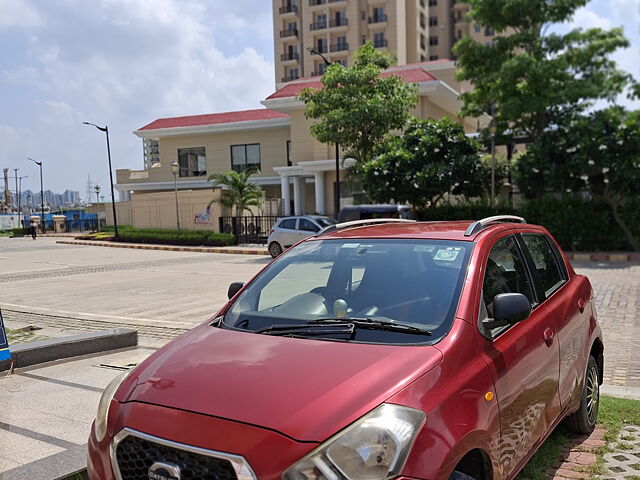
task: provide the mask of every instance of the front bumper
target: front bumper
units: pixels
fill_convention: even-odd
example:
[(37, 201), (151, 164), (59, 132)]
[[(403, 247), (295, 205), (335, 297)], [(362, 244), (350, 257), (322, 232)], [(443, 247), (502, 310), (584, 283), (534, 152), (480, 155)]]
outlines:
[[(298, 442), (279, 433), (259, 427), (191, 412), (186, 412), (163, 407), (133, 402), (124, 404), (115, 402), (111, 405), (109, 428), (104, 442), (96, 442), (93, 426), (88, 445), (88, 472), (90, 480), (122, 480), (116, 472), (115, 446), (128, 435), (147, 436), (147, 440), (181, 452), (190, 450), (203, 455), (222, 455), (231, 460), (238, 480), (279, 480), (282, 472), (317, 446), (315, 442)], [(158, 458), (154, 461), (167, 461), (167, 459)]]

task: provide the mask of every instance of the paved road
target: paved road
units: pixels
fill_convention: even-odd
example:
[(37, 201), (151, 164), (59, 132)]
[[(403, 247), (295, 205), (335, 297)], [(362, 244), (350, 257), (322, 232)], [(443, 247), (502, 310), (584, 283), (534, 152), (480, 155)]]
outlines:
[[(54, 239), (16, 239), (0, 238), (0, 304), (13, 310), (7, 316), (10, 321), (70, 329), (77, 328), (95, 330), (120, 324), (135, 325), (145, 337), (170, 338), (207, 319), (225, 302), (229, 282), (247, 280), (268, 262), (267, 258), (252, 256), (135, 250), (80, 246), (57, 245)], [(576, 270), (589, 276), (593, 284), (601, 323), (605, 334), (606, 352), (605, 382), (611, 386), (640, 388), (640, 350), (635, 344), (640, 335), (640, 263), (575, 263)]]

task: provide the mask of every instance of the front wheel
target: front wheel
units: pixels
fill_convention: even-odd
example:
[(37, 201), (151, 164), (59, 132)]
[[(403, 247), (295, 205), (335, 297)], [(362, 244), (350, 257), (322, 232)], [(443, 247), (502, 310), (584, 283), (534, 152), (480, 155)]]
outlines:
[(580, 406), (576, 412), (567, 417), (566, 424), (567, 428), (572, 432), (580, 434), (589, 434), (594, 430), (596, 425), (599, 406), (599, 388), (598, 367), (595, 359), (590, 355), (584, 383)]
[(269, 244), (268, 249), (269, 252), (273, 259), (280, 255), (283, 251), (282, 247), (278, 242), (274, 241)]
[(454, 471), (449, 478), (449, 480), (475, 480), (474, 478), (466, 474), (459, 471)]

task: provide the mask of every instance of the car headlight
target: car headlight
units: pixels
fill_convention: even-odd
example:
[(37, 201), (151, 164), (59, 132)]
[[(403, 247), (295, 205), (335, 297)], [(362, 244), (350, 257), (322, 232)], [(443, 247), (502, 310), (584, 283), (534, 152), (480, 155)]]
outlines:
[(284, 472), (282, 476), (282, 480), (381, 480), (399, 474), (405, 462), (415, 438), (425, 419), (424, 412), (412, 408), (390, 404), (383, 404), (360, 419), (324, 443)]
[(130, 369), (115, 377), (106, 387), (103, 392), (98, 405), (98, 409), (95, 421), (95, 433), (96, 439), (100, 442), (105, 438), (107, 429), (109, 407), (114, 396), (118, 388), (125, 379), (134, 369)]

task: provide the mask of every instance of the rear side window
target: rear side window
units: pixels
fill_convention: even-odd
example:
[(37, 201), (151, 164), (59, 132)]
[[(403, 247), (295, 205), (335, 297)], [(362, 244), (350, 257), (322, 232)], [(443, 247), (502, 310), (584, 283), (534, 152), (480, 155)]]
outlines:
[(541, 289), (545, 293), (545, 297), (549, 296), (563, 284), (566, 280), (566, 275), (563, 268), (559, 265), (558, 260), (552, 249), (548, 239), (542, 234), (522, 234), (523, 239), (531, 255), (538, 277), (540, 283)]
[(295, 217), (290, 219), (285, 219), (280, 222), (279, 227), (285, 229), (296, 229), (296, 221)]

